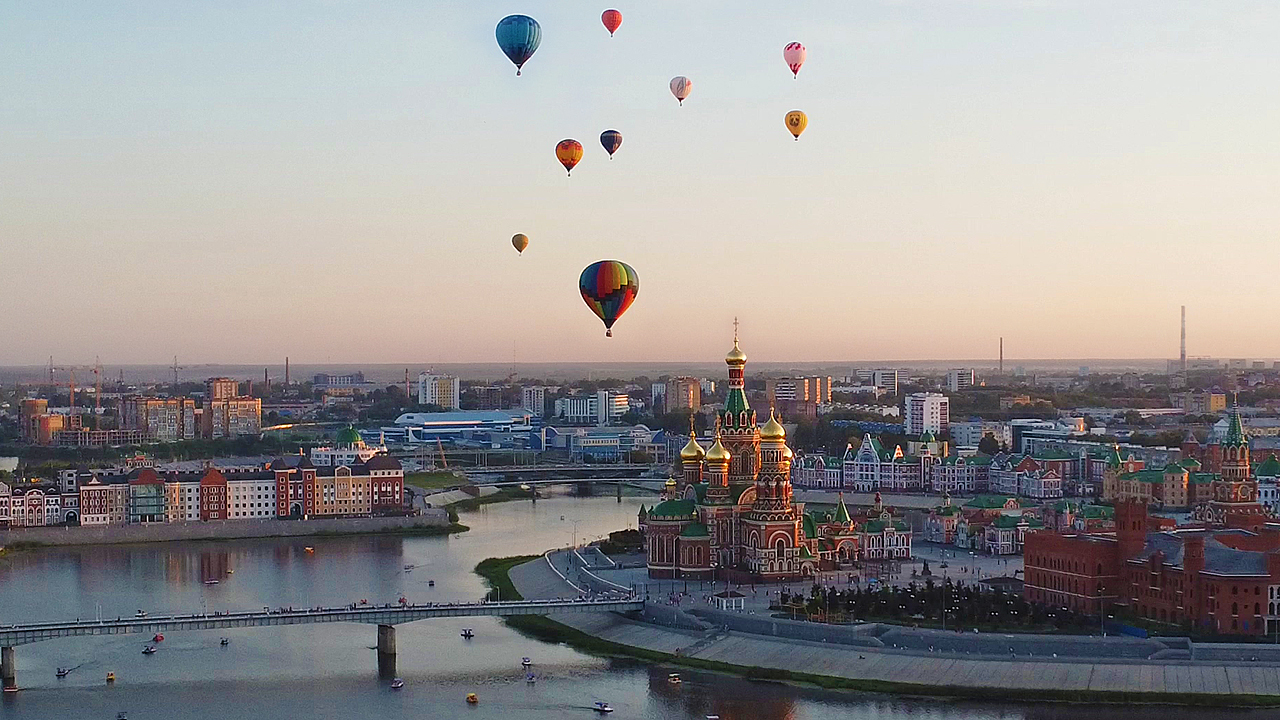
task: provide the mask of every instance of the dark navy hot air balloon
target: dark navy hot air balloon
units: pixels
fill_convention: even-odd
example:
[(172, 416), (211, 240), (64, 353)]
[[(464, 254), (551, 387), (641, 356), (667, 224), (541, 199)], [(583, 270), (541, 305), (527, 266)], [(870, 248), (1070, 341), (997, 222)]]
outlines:
[(613, 260), (597, 261), (585, 269), (580, 276), (580, 289), (583, 299), (591, 310), (603, 321), (607, 329), (606, 336), (612, 337), (611, 328), (616, 321), (633, 303), (638, 293), (639, 285), (638, 276), (632, 267), (622, 262)]
[(602, 145), (612, 159), (613, 154), (618, 150), (622, 143), (622, 134), (615, 130), (606, 130), (601, 134), (600, 139)]
[(517, 77), (521, 74), (522, 67), (531, 57), (539, 46), (541, 38), (541, 29), (539, 23), (532, 18), (524, 15), (511, 15), (504, 18), (498, 23), (495, 34), (498, 43), (503, 52), (517, 66)]

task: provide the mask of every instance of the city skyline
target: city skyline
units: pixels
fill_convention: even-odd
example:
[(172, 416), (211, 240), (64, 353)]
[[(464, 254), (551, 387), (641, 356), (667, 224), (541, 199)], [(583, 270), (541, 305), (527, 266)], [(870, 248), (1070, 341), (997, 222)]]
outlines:
[[(743, 4), (657, 2), (631, 11), (614, 39), (600, 29), (598, 8), (532, 0), (518, 7), (304, 4), (229, 9), (169, 7), (136, 1), (98, 14), (50, 4), (13, 8), (0, 31), (0, 58), (8, 67), (0, 132), (7, 146), (0, 188), (12, 210), (0, 217), (9, 268), (0, 330), (19, 341), (0, 348), (0, 364), (41, 366), (51, 354), (68, 362), (167, 363), (175, 356), (247, 365), (287, 355), (315, 363), (381, 363), (413, 356), (437, 363), (691, 361), (725, 352), (736, 315), (753, 361), (836, 362), (986, 357), (1004, 336), (1007, 363), (1021, 357), (1176, 358), (1179, 305), (1188, 305), (1189, 353), (1222, 357), (1280, 357), (1280, 327), (1249, 310), (1280, 301), (1267, 258), (1280, 147), (1270, 140), (1280, 103), (1255, 89), (1277, 85), (1280, 9), (1260, 2), (1208, 7), (1185, 3), (1024, 1)], [(610, 340), (576, 295), (577, 273), (602, 257), (625, 260), (641, 275), (643, 291)], [(543, 45), (519, 79), (493, 42), (493, 24), (506, 12), (530, 12), (544, 25)], [(569, 136), (588, 148), (570, 180), (555, 161), (553, 146)], [(806, 43), (810, 58), (794, 81), (780, 54), (792, 39)], [(782, 126), (782, 114), (797, 107), (809, 114), (809, 128), (797, 143)], [(679, 108), (665, 86), (678, 73), (694, 79), (694, 93)], [(611, 162), (595, 140), (608, 127), (627, 138)], [(522, 258), (508, 244), (516, 231), (532, 239)]]

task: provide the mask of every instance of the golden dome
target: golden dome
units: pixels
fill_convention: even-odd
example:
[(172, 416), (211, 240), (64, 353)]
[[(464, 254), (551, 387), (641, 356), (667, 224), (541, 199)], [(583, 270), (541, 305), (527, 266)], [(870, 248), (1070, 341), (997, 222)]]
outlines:
[(794, 458), (794, 454), (792, 450), (788, 446), (784, 444), (783, 447), (782, 454), (784, 458), (790, 460)]
[(740, 364), (745, 364), (747, 360), (747, 357), (744, 352), (740, 350), (737, 340), (735, 336), (734, 346), (732, 350), (727, 354), (725, 359), (726, 363), (731, 365)]
[(700, 460), (706, 455), (706, 451), (696, 440), (696, 436), (691, 436), (689, 441), (679, 453), (681, 461), (693, 461)]
[(784, 441), (786, 437), (786, 432), (782, 425), (778, 423), (771, 409), (769, 421), (760, 429), (760, 439), (763, 441)]
[(717, 435), (715, 442), (706, 452), (705, 458), (708, 463), (729, 463), (731, 459), (731, 454), (723, 444)]

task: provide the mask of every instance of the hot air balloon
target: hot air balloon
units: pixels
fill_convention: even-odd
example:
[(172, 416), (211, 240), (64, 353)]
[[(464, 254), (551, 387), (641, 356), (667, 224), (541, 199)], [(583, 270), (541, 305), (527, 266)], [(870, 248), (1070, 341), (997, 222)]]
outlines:
[(600, 139), (601, 144), (608, 153), (611, 160), (613, 155), (621, 145), (623, 141), (621, 133), (615, 130), (606, 130), (601, 134)]
[(617, 9), (608, 9), (602, 13), (602, 21), (604, 25), (610, 33), (611, 38), (622, 23), (622, 14)]
[(556, 157), (566, 169), (567, 173), (571, 175), (571, 171), (580, 160), (583, 154), (583, 147), (578, 141), (571, 139), (565, 139), (558, 143), (556, 147)]
[(527, 247), (529, 243), (529, 238), (523, 233), (513, 235), (511, 242), (514, 248), (521, 254)]
[(623, 315), (636, 298), (639, 287), (638, 275), (628, 264), (614, 260), (603, 260), (592, 264), (585, 268), (580, 277), (580, 291), (585, 302), (604, 323), (607, 330), (606, 337), (612, 337), (611, 329), (617, 319)]
[(785, 124), (787, 128), (794, 136), (797, 141), (807, 126), (807, 115), (803, 112), (798, 110), (794, 110), (787, 113), (785, 117)]
[(522, 67), (531, 57), (539, 46), (541, 38), (541, 29), (539, 23), (532, 18), (524, 15), (511, 15), (502, 19), (498, 24), (495, 32), (497, 41), (503, 52), (517, 66), (517, 77), (521, 74)]
[(688, 97), (691, 91), (692, 86), (692, 82), (689, 78), (682, 76), (676, 76), (670, 82), (669, 86), (672, 93), (678, 100), (682, 106), (683, 99)]
[(786, 45), (783, 52), (785, 61), (793, 73), (793, 78), (798, 79), (798, 72), (805, 61), (807, 57), (807, 50), (801, 43), (793, 42)]

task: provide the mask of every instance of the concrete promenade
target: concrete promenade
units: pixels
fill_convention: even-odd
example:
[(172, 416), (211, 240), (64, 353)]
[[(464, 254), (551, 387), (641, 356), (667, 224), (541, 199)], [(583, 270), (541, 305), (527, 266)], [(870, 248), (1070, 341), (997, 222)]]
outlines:
[[(1251, 646), (1261, 652), (1266, 646), (1232, 645), (1198, 645), (1218, 655), (1225, 647), (1236, 660), (1161, 660), (1115, 657), (1092, 661), (1077, 654), (1070, 657), (971, 655), (914, 649), (855, 646), (763, 636), (713, 627), (700, 631), (667, 628), (610, 615), (558, 616), (557, 621), (608, 641), (649, 650), (741, 666), (775, 669), (821, 676), (938, 688), (1007, 690), (1033, 696), (1035, 691), (1098, 693), (1158, 693), (1196, 695), (1272, 695), (1280, 705), (1280, 666), (1269, 653), (1259, 663), (1242, 656)], [(572, 591), (544, 558), (512, 569), (511, 580), (525, 597), (557, 597)]]
[(14, 528), (0, 531), (0, 546), (18, 542), (30, 542), (45, 545), (71, 545), (239, 539), (395, 532), (444, 528), (449, 525), (447, 511), (440, 509), (426, 509), (416, 516), (349, 518), (314, 518), (303, 520), (264, 519), (101, 526)]

